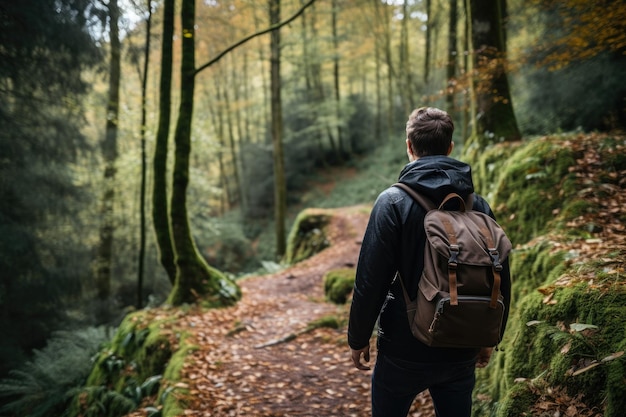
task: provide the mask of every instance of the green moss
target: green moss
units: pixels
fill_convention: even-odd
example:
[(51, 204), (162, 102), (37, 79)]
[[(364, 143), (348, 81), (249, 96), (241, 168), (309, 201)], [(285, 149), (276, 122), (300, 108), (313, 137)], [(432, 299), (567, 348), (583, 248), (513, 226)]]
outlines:
[[(197, 261), (191, 262), (186, 265), (184, 270), (180, 268), (177, 272), (177, 276), (173, 287), (168, 297), (167, 301), (168, 305), (179, 306), (185, 303), (199, 303), (206, 308), (215, 308), (231, 306), (235, 304), (241, 297), (241, 290), (237, 284), (222, 272), (206, 263), (202, 258)], [(186, 279), (180, 279), (180, 276), (186, 276)]]
[(291, 264), (299, 262), (312, 256), (326, 248), (330, 244), (326, 235), (325, 228), (330, 220), (331, 216), (328, 212), (312, 209), (308, 209), (302, 211), (297, 217), (289, 234), (286, 258), (287, 263)]
[(309, 323), (306, 329), (329, 328), (334, 329), (338, 329), (343, 321), (336, 316), (330, 315), (328, 316), (324, 316)]
[(164, 316), (158, 320), (153, 314), (147, 310), (128, 315), (122, 322), (111, 342), (97, 357), (92, 371), (87, 380), (86, 386), (73, 402), (69, 415), (79, 415), (105, 417), (124, 415), (142, 402), (143, 398), (153, 394), (174, 352), (173, 341), (177, 342), (177, 336), (170, 328), (170, 323), (176, 320), (176, 314)]
[(495, 417), (511, 417), (532, 416), (532, 405), (537, 401), (538, 397), (530, 388), (527, 383), (523, 382), (521, 383), (517, 383), (511, 388), (508, 396), (496, 409)]
[(533, 292), (539, 287), (545, 284), (554, 282), (564, 271), (566, 267), (564, 260), (565, 254), (559, 251), (554, 251), (552, 244), (548, 239), (537, 239), (524, 246), (516, 248), (511, 254), (509, 259), (511, 270), (511, 275), (514, 281), (512, 292), (512, 298), (514, 302)]
[(342, 269), (332, 270), (327, 272), (324, 276), (324, 287), (325, 295), (327, 300), (337, 304), (345, 304), (353, 289), (355, 278), (355, 269), (351, 268), (344, 268)]
[[(605, 416), (619, 416), (617, 411), (626, 408), (626, 399), (622, 398), (626, 372), (624, 359), (618, 358), (607, 362), (603, 360), (626, 346), (626, 297), (623, 289), (609, 292), (589, 286), (585, 281), (576, 285), (551, 288), (553, 295), (548, 301), (540, 292), (530, 293), (519, 303), (520, 307), (510, 321), (509, 336), (503, 343), (506, 354), (506, 361), (496, 361), (486, 377), (482, 377), (483, 385), (488, 385), (490, 389), (483, 390), (500, 402), (498, 415), (514, 415), (526, 406), (520, 407), (520, 400), (516, 397), (516, 379), (523, 378), (529, 380), (541, 378), (549, 385), (563, 387), (572, 397), (579, 393), (584, 394), (585, 403), (598, 409), (605, 409)], [(597, 326), (597, 329), (577, 331), (570, 327), (573, 322)], [(582, 368), (596, 360), (600, 365), (579, 374), (573, 373)], [(502, 376), (507, 380), (502, 385)]]
[(183, 335), (178, 349), (171, 358), (164, 372), (162, 384), (157, 398), (162, 405), (162, 417), (174, 417), (182, 415), (185, 409), (185, 401), (187, 390), (183, 387), (177, 386), (176, 383), (181, 380), (181, 372), (184, 366), (185, 359), (197, 349), (197, 346), (190, 344), (186, 335)]
[(509, 143), (493, 145), (484, 150), (478, 152), (478, 148), (472, 147), (467, 148), (462, 158), (471, 161), (472, 169), (472, 174), (475, 190), (489, 201), (491, 201), (498, 183), (501, 175), (510, 157), (521, 144), (520, 141), (515, 143)]
[(534, 236), (544, 234), (548, 229), (554, 217), (554, 213), (570, 195), (576, 189), (568, 185), (575, 182), (575, 176), (569, 172), (569, 167), (575, 163), (576, 157), (572, 152), (570, 148), (562, 146), (562, 139), (548, 138), (544, 138), (528, 142), (525, 146), (519, 147), (507, 162), (497, 183), (494, 195), (494, 202), (500, 221), (504, 223), (504, 227), (514, 244), (518, 244), (526, 242)]

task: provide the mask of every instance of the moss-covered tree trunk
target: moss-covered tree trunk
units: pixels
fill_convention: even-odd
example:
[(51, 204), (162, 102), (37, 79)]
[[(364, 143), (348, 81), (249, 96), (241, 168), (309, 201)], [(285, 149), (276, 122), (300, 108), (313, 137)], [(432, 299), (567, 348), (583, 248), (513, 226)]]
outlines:
[(160, 261), (167, 273), (171, 283), (174, 284), (176, 275), (176, 268), (174, 262), (174, 250), (170, 231), (169, 218), (167, 184), (167, 161), (171, 111), (171, 93), (173, 57), (174, 13), (174, 0), (163, 0), (163, 31), (161, 53), (161, 73), (159, 93), (159, 118), (153, 162), (153, 176), (152, 217), (159, 253)]
[(477, 115), (475, 121), (477, 129), (477, 135), (472, 139), (472, 143), (476, 142), (479, 148), (498, 142), (519, 140), (521, 136), (513, 109), (506, 68), (506, 46), (505, 29), (503, 23), (503, 16), (505, 16), (505, 0), (470, 0), (470, 8), (472, 31), (472, 41), (474, 52), (474, 68), (478, 75), (476, 87), (476, 97)]
[(195, 0), (183, 0), (181, 9), (182, 43), (181, 85), (179, 113), (175, 133), (175, 155), (171, 204), (171, 224), (175, 255), (176, 273), (175, 283), (168, 299), (169, 304), (176, 305), (204, 300), (213, 306), (230, 305), (237, 301), (240, 296), (239, 288), (216, 269), (210, 267), (199, 254), (192, 238), (187, 211), (186, 196), (189, 179), (189, 170), (191, 146), (191, 132), (195, 79), (194, 35), (195, 15)]
[(136, 307), (140, 310), (143, 306), (143, 292), (144, 270), (144, 263), (146, 243), (146, 200), (147, 166), (146, 148), (147, 102), (147, 87), (151, 39), (152, 9), (152, 0), (147, 0), (148, 14), (146, 20), (146, 37), (144, 51), (144, 59), (142, 75), (141, 98), (141, 121), (140, 134), (141, 156), (141, 175), (140, 198), (140, 238), (138, 260), (137, 285), (137, 302)]

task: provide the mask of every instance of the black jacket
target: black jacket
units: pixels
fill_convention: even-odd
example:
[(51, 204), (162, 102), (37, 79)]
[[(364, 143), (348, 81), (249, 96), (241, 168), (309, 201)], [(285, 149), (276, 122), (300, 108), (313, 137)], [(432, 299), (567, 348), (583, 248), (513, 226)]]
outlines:
[[(390, 187), (379, 195), (373, 207), (363, 241), (358, 263), (348, 330), (348, 341), (351, 348), (360, 349), (367, 346), (379, 315), (378, 350), (390, 356), (416, 362), (452, 362), (468, 360), (476, 356), (477, 349), (441, 348), (431, 348), (418, 341), (411, 333), (408, 323), (405, 304), (399, 282), (394, 282), (394, 276), (399, 270), (411, 299), (416, 298), (418, 281), (422, 272), (425, 241), (423, 222), (426, 211), (404, 191), (396, 187)], [(449, 192), (459, 193), (464, 199), (474, 192), (470, 166), (453, 158), (438, 155), (422, 157), (406, 165), (400, 174), (399, 181), (408, 185), (438, 205)], [(504, 264), (501, 289), (506, 305), (505, 322), (508, 315), (510, 300), (510, 274), (507, 260)], [(486, 213), (494, 217), (490, 207), (482, 197), (475, 195), (473, 209)]]

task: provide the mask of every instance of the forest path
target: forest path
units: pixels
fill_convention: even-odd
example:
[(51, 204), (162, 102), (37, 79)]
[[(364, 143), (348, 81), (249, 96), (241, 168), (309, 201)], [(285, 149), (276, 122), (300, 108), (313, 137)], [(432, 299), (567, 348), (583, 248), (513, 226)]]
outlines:
[[(239, 282), (244, 295), (237, 305), (229, 308), (189, 312), (181, 321), (180, 325), (192, 333), (192, 342), (199, 348), (187, 357), (182, 374), (182, 381), (190, 393), (186, 400), (185, 416), (263, 416), (267, 417), (310, 416), (366, 417), (371, 415), (370, 398), (371, 371), (359, 371), (353, 367), (346, 339), (346, 326), (337, 329), (321, 328), (306, 332), (307, 325), (317, 319), (331, 315), (346, 319), (349, 306), (340, 306), (324, 301), (323, 276), (328, 270), (356, 265), (362, 237), (370, 214), (366, 207), (349, 207), (330, 210), (334, 214), (327, 233), (331, 245), (320, 253), (289, 268), (273, 274), (248, 278)], [(413, 417), (426, 417), (435, 416), (427, 393), (417, 398), (409, 415)], [(376, 359), (375, 337), (372, 337), (372, 366)]]

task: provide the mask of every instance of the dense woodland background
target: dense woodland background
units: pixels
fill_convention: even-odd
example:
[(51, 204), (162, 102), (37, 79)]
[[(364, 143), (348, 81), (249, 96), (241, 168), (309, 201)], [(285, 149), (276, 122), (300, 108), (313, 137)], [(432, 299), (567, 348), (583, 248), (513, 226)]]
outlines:
[[(216, 305), (237, 302), (236, 278), (250, 272), (277, 267), (284, 257), (286, 234), (297, 212), (310, 205), (337, 206), (372, 202), (380, 190), (330, 201), (302, 199), (306, 192), (336, 167), (354, 166), (364, 155), (394, 148), (403, 160), (404, 121), (413, 108), (425, 105), (445, 107), (455, 118), (457, 150), (476, 154), (498, 142), (524, 140), (535, 135), (572, 131), (608, 131), (626, 128), (626, 7), (622, 1), (546, 0), (405, 0), (227, 1), (0, 0), (0, 334), (0, 377), (22, 366), (49, 342), (84, 353), (104, 339), (129, 309), (193, 301), (198, 293), (211, 296)], [(160, 241), (159, 230), (172, 236)]]

